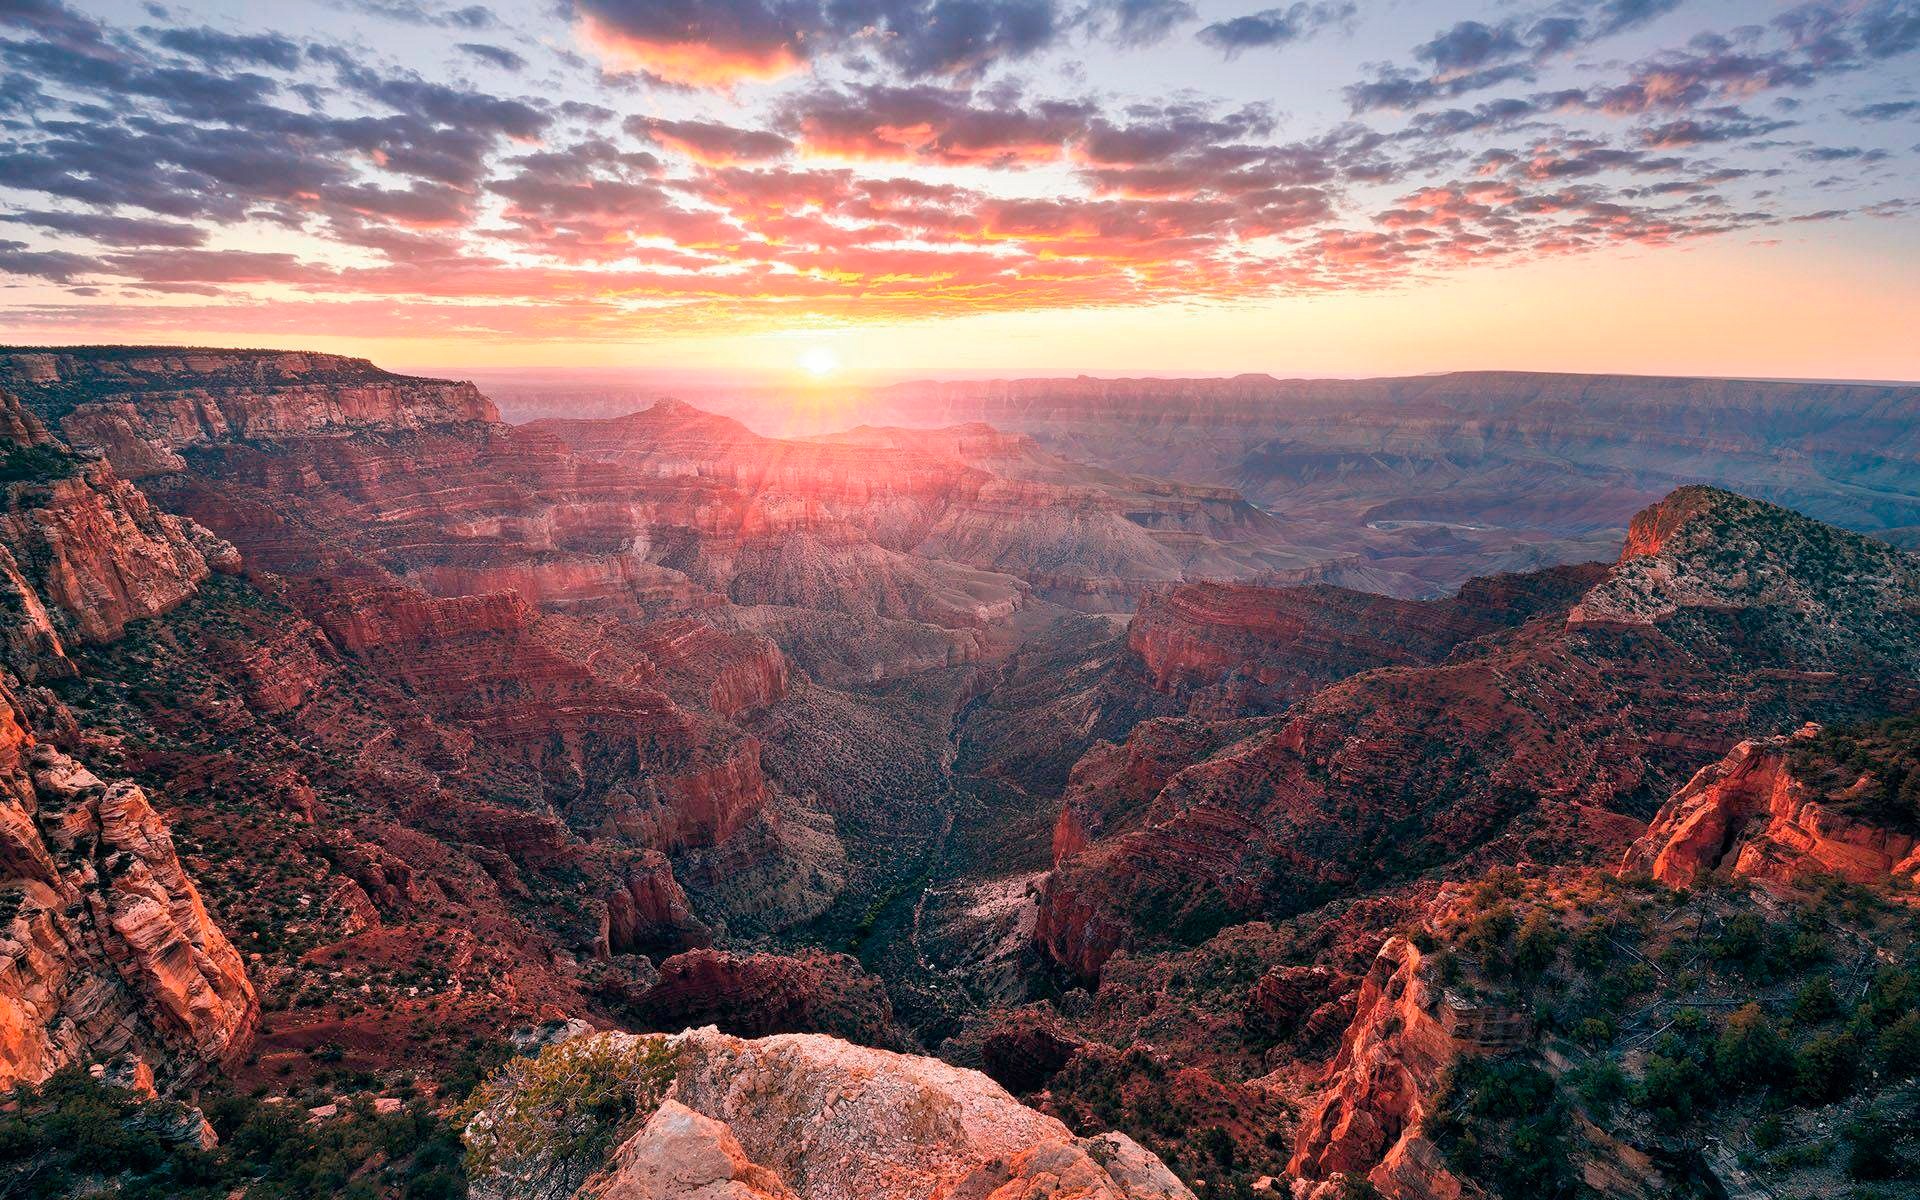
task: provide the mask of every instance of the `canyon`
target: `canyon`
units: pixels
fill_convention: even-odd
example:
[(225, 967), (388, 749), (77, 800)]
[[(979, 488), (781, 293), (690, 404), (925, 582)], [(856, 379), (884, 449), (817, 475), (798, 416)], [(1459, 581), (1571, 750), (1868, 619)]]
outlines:
[[(1102, 467), (1234, 489), (1285, 524), (1302, 544), (1330, 547), (1342, 561), (1327, 581), (1417, 599), (1447, 594), (1472, 577), (1610, 557), (1631, 515), (1684, 483), (1708, 483), (1795, 509), (1824, 521), (1912, 544), (1920, 516), (1920, 477), (1914, 470), (1920, 389), (1912, 385), (1517, 372), (1460, 372), (1385, 379), (1185, 378), (1025, 378), (919, 381), (830, 391), (811, 406), (738, 387), (698, 401), (774, 433), (819, 433), (856, 422), (934, 426), (974, 422), (1030, 436), (1052, 453)], [(505, 377), (495, 395), (517, 420), (554, 410), (619, 412), (642, 404), (641, 393), (608, 386), (562, 388)]]
[[(228, 1088), (338, 1108), (353, 1089), (418, 1090), (421, 1120), (486, 1123), (632, 1055), (674, 1063), (658, 1089), (622, 1077), (581, 1161), (526, 1168), (567, 1195), (1185, 1197), (1571, 1195), (1573, 1175), (1523, 1185), (1498, 1143), (1522, 1128), (1605, 1196), (1737, 1188), (1752, 1168), (1653, 1127), (1649, 1057), (1734, 1072), (1675, 1012), (1786, 1004), (1830, 968), (1767, 931), (1822, 920), (1878, 956), (1839, 983), (1905, 970), (1920, 824), (1910, 715), (1920, 708), (1920, 560), (1895, 545), (1913, 516), (1915, 388), (1501, 376), (1297, 385), (1261, 379), (920, 385), (866, 395), (839, 428), (778, 430), (676, 401), (509, 424), (481, 389), (322, 354), (132, 347), (0, 350), (0, 691), (1, 891), (0, 1085), (40, 1086), (90, 1064), (179, 1100)], [(1831, 1112), (1862, 1121), (1902, 1104), (1894, 1000), (1851, 1027), (1876, 1067)], [(1758, 950), (1709, 950), (1690, 994), (1666, 949), (1759, 926)], [(1592, 1098), (1588, 1072), (1617, 1059), (1641, 1100)], [(1732, 1088), (1724, 1129), (1757, 1130), (1762, 1101)], [(1500, 1108), (1501, 1088), (1538, 1091), (1539, 1113)], [(1800, 1017), (1806, 1038), (1838, 1037), (1839, 1016)], [(455, 1103), (489, 1069), (491, 1111)], [(1778, 1169), (1805, 1184), (1832, 1182), (1811, 1162)]]

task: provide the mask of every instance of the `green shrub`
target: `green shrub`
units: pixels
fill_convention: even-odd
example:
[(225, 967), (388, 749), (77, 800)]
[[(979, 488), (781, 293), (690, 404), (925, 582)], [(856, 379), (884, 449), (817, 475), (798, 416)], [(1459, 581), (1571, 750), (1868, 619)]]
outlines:
[(13, 444), (0, 451), (0, 483), (24, 482), (45, 483), (70, 476), (78, 469), (81, 460), (68, 452), (49, 445), (30, 446)]
[(1782, 1077), (1792, 1063), (1789, 1047), (1758, 1004), (1750, 1003), (1732, 1013), (1716, 1041), (1714, 1049), (1714, 1070), (1722, 1082), (1735, 1089), (1745, 1089), (1771, 1082)]
[(1793, 1071), (1794, 1099), (1807, 1104), (1827, 1104), (1843, 1098), (1852, 1088), (1857, 1070), (1858, 1048), (1853, 1036), (1843, 1032), (1816, 1036), (1801, 1047), (1795, 1056)]
[(568, 1177), (569, 1185), (558, 1194), (569, 1194), (592, 1173), (635, 1118), (650, 1114), (674, 1077), (674, 1053), (661, 1038), (641, 1038), (628, 1042), (606, 1037), (577, 1038), (546, 1047), (535, 1057), (510, 1060), (474, 1090), (456, 1116), (465, 1133), (467, 1172), (474, 1177), (499, 1172), (515, 1179)]
[(1547, 1200), (1570, 1195), (1574, 1187), (1567, 1147), (1568, 1115), (1550, 1074), (1521, 1059), (1489, 1060), (1469, 1057), (1455, 1064), (1444, 1083), (1431, 1125), (1432, 1135), (1455, 1169), (1492, 1186), (1499, 1195)]
[(1512, 963), (1515, 972), (1529, 978), (1537, 976), (1546, 970), (1552, 963), (1564, 936), (1549, 911), (1536, 907), (1521, 923), (1515, 936)]
[(1920, 1012), (1910, 1011), (1885, 1027), (1878, 1036), (1876, 1047), (1883, 1068), (1888, 1074), (1897, 1078), (1908, 1078), (1920, 1073)]
[(1796, 1021), (1809, 1024), (1816, 1024), (1839, 1015), (1840, 1004), (1829, 977), (1821, 975), (1809, 981), (1801, 987), (1795, 997), (1793, 1015)]

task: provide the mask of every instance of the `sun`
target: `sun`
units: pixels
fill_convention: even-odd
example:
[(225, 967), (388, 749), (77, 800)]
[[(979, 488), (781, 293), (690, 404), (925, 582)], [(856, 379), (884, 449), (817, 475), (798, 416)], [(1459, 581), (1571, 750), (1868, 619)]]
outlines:
[(804, 372), (816, 379), (824, 378), (836, 372), (841, 364), (838, 355), (830, 348), (823, 346), (815, 346), (807, 349), (799, 356), (798, 364)]

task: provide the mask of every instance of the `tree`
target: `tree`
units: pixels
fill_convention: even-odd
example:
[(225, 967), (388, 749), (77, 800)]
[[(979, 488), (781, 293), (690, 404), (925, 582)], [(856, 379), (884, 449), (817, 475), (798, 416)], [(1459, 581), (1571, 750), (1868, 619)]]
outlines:
[(1512, 963), (1517, 974), (1530, 977), (1539, 975), (1551, 965), (1564, 936), (1547, 909), (1537, 908), (1532, 910), (1521, 924), (1515, 938)]
[(1794, 1062), (1794, 1094), (1801, 1103), (1826, 1104), (1844, 1097), (1851, 1088), (1857, 1068), (1858, 1049), (1853, 1037), (1844, 1033), (1818, 1035), (1799, 1049)]
[(1768, 1083), (1783, 1077), (1791, 1061), (1791, 1054), (1783, 1038), (1758, 1004), (1750, 1003), (1732, 1013), (1715, 1043), (1714, 1062), (1716, 1074), (1727, 1086), (1742, 1089)]

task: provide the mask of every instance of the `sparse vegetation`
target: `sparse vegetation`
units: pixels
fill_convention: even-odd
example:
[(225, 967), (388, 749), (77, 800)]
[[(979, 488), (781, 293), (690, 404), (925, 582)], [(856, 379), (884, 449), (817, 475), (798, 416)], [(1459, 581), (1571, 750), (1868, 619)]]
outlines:
[(498, 1174), (561, 1196), (569, 1195), (596, 1169), (610, 1148), (656, 1107), (674, 1075), (674, 1054), (662, 1037), (629, 1040), (595, 1037), (573, 1039), (546, 1047), (537, 1056), (510, 1060), (471, 1093), (455, 1119), (465, 1132), (467, 1170), (475, 1176)]
[(457, 1135), (421, 1098), (412, 1098), (394, 1113), (377, 1114), (365, 1098), (345, 1105), (332, 1120), (312, 1120), (301, 1106), (222, 1093), (204, 1102), (205, 1116), (219, 1137), (219, 1146), (207, 1151), (189, 1136), (199, 1119), (181, 1104), (143, 1099), (133, 1092), (97, 1081), (81, 1070), (70, 1067), (39, 1086), (15, 1090), (0, 1121), (0, 1197), (45, 1200), (84, 1194), (109, 1194), (128, 1200), (220, 1200), (237, 1193), (255, 1200), (450, 1200), (467, 1194)]
[(1680, 894), (1645, 881), (1590, 876), (1573, 881), (1488, 879), (1441, 937), (1467, 966), (1456, 984), (1485, 1003), (1529, 1009), (1560, 1067), (1533, 1052), (1506, 1059), (1464, 1059), (1454, 1068), (1430, 1131), (1454, 1169), (1506, 1198), (1573, 1194), (1541, 1165), (1581, 1146), (1573, 1113), (1629, 1141), (1714, 1139), (1738, 1147), (1741, 1161), (1762, 1177), (1882, 1188), (1920, 1183), (1920, 1149), (1909, 1130), (1920, 1109), (1920, 1094), (1904, 1081), (1920, 1073), (1920, 962), (1916, 955), (1917, 925), (1906, 913), (1845, 885), (1816, 886), (1788, 905), (1750, 894), (1744, 884), (1711, 878)]
[(47, 483), (70, 476), (79, 469), (84, 460), (56, 446), (10, 444), (0, 451), (0, 484), (21, 482), (32, 483)]

